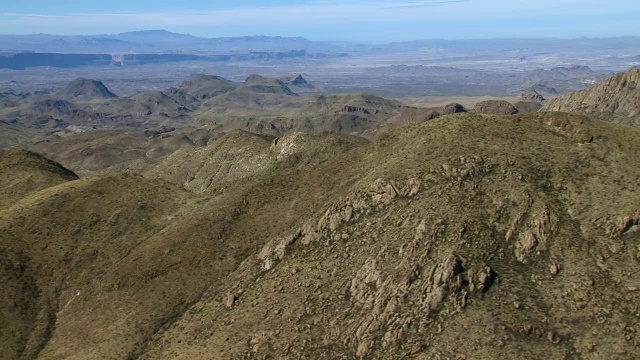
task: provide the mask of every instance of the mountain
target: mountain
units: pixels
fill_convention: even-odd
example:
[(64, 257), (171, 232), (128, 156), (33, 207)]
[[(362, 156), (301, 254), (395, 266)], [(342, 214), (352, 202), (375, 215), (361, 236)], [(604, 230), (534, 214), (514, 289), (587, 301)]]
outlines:
[(640, 69), (632, 69), (626, 72), (617, 74), (612, 76), (600, 83), (586, 90), (563, 95), (552, 100), (543, 108), (543, 111), (554, 111), (573, 112), (587, 114), (600, 118), (621, 122), (636, 126), (640, 126)]
[(315, 88), (313, 85), (308, 82), (307, 81), (302, 75), (296, 75), (298, 76), (293, 76), (282, 79), (282, 82), (288, 86), (292, 87), (308, 89), (312, 89)]
[[(118, 171), (79, 178), (58, 165), (31, 153), (0, 152), (0, 189), (14, 183), (11, 192), (0, 192), (0, 252), (2, 357), (9, 359), (82, 359), (95, 358), (134, 359), (403, 359), (464, 358), (471, 359), (640, 358), (637, 328), (639, 292), (640, 193), (636, 189), (640, 173), (640, 129), (564, 113), (539, 113), (509, 116), (454, 114), (394, 129), (371, 142), (342, 133), (292, 134), (278, 138), (234, 131), (200, 149), (187, 149), (141, 175)], [(13, 163), (24, 163), (18, 172)]]
[[(338, 54), (342, 53), (342, 48), (328, 43), (314, 42), (301, 37), (255, 36), (208, 38), (170, 32), (165, 30), (146, 30), (111, 34), (83, 35), (54, 35), (44, 34), (22, 35), (0, 35), (0, 48), (10, 51), (19, 52), (64, 53), (88, 54), (93, 53), (149, 53), (206, 51), (211, 52), (263, 51), (270, 52), (284, 52), (294, 50), (300, 50), (330, 54)], [(2, 63), (0, 56), (0, 68)]]
[(193, 97), (194, 98), (200, 101), (209, 99), (214, 97), (234, 90), (236, 86), (230, 82), (218, 76), (208, 75), (197, 75), (189, 80), (184, 81), (178, 86), (178, 90)]
[(69, 99), (71, 100), (79, 98), (87, 100), (90, 99), (105, 99), (118, 97), (113, 93), (101, 82), (97, 80), (82, 78), (77, 78), (69, 83), (65, 88), (57, 92), (55, 95), (63, 99)]
[(110, 36), (108, 37), (120, 41), (147, 42), (154, 42), (158, 41), (167, 42), (185, 42), (198, 40), (198, 38), (192, 35), (175, 33), (164, 30), (145, 30), (141, 31), (137, 31), (125, 32)]
[(254, 74), (249, 76), (241, 86), (241, 88), (247, 89), (254, 92), (259, 93), (284, 94), (285, 95), (297, 95), (280, 80), (268, 78), (258, 75)]

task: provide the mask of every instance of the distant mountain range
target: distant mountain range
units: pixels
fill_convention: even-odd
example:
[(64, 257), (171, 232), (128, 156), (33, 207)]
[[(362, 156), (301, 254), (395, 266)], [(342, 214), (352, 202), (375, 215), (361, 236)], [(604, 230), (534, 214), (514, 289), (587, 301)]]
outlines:
[(126, 32), (117, 34), (86, 35), (75, 35), (67, 36), (43, 34), (25, 35), (0, 35), (0, 49), (7, 51), (20, 52), (25, 51), (48, 52), (84, 53), (105, 52), (129, 53), (152, 52), (171, 52), (206, 53), (250, 50), (259, 51), (276, 51), (296, 49), (317, 52), (331, 52), (340, 51), (339, 47), (327, 43), (313, 42), (301, 37), (243, 36), (239, 37), (204, 38), (191, 35), (174, 33), (164, 30)]
[(164, 30), (146, 30), (111, 34), (81, 35), (60, 35), (42, 34), (20, 35), (0, 34), (0, 52), (21, 52), (26, 51), (47, 52), (82, 53), (166, 53), (213, 54), (252, 50), (259, 51), (305, 50), (309, 52), (332, 53), (350, 51), (367, 51), (372, 50), (390, 52), (423, 49), (458, 49), (483, 51), (507, 51), (518, 49), (522, 51), (521, 56), (525, 57), (540, 51), (559, 51), (593, 49), (627, 49), (640, 47), (640, 37), (556, 39), (551, 38), (505, 39), (460, 39), (456, 40), (430, 39), (372, 45), (366, 45), (347, 42), (332, 42), (312, 41), (303, 37), (287, 37), (258, 35), (254, 36), (226, 37), (209, 38), (171, 32)]

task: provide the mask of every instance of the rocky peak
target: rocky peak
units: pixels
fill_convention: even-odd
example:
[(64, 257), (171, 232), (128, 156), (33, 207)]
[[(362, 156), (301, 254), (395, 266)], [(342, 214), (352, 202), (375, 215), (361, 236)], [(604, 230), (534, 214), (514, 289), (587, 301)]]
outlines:
[(541, 103), (546, 100), (545, 99), (541, 94), (534, 90), (529, 92), (523, 93), (519, 97), (525, 101), (533, 101)]

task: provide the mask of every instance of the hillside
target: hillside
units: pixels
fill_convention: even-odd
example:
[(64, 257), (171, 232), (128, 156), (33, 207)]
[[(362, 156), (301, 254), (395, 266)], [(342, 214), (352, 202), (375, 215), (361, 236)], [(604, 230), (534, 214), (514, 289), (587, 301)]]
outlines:
[(594, 86), (586, 90), (563, 95), (552, 100), (541, 110), (543, 111), (557, 111), (581, 113), (597, 117), (602, 119), (620, 122), (635, 126), (640, 126), (640, 69), (632, 69), (626, 72), (617, 74)]
[(44, 134), (36, 129), (31, 128), (15, 124), (10, 124), (1, 120), (0, 121), (0, 149), (12, 148), (13, 147), (21, 145), (19, 144), (27, 143), (36, 139), (40, 136), (44, 136)]
[[(640, 196), (635, 188), (640, 179), (640, 130), (560, 112), (511, 116), (456, 114), (397, 128), (370, 142), (339, 134), (294, 134), (277, 139), (236, 130), (202, 148), (180, 151), (143, 177), (128, 172), (93, 175), (77, 180), (65, 179), (29, 189), (0, 211), (0, 236), (2, 309), (2, 358), (69, 359), (105, 358), (122, 359), (348, 359), (519, 358), (630, 359), (640, 357), (638, 329), (640, 290)], [(1, 166), (1, 179), (11, 179), (14, 171)], [(41, 169), (61, 169), (38, 157)]]
[(0, 173), (3, 175), (0, 178), (0, 207), (4, 207), (32, 192), (44, 189), (67, 181), (74, 180), (78, 178), (74, 173), (58, 164), (39, 155), (31, 152), (19, 150), (13, 151), (2, 151), (2, 155), (0, 158)]
[(78, 174), (83, 176), (98, 172), (124, 170), (134, 165), (152, 164), (159, 159), (172, 153), (179, 149), (184, 149), (197, 146), (185, 133), (173, 134), (168, 134), (158, 137), (147, 138), (134, 133), (119, 131), (89, 131), (75, 134), (61, 138), (51, 138), (37, 142), (28, 146), (30, 150), (41, 153), (71, 169)]

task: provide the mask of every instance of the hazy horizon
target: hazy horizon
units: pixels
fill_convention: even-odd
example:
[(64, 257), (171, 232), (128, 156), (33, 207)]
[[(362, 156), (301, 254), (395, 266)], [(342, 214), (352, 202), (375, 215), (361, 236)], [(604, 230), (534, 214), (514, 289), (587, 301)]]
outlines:
[(0, 33), (20, 35), (45, 33), (55, 35), (86, 35), (109, 34), (150, 29), (160, 29), (202, 37), (225, 37), (259, 35), (292, 37), (299, 36), (318, 41), (352, 41), (373, 43), (433, 39), (560, 38), (640, 36), (636, 19), (640, 17), (640, 3), (626, 0), (610, 1), (606, 3), (592, 0), (539, 1), (533, 2), (458, 0), (394, 1), (366, 0), (353, 2), (293, 0), (270, 1), (268, 6), (258, 1), (192, 1), (186, 6), (176, 6), (175, 2), (165, 0), (133, 2), (118, 0), (107, 3), (97, 3), (72, 0), (61, 4), (42, 1), (18, 2), (4, 5), (0, 15)]
[[(316, 39), (298, 35), (271, 35), (258, 33), (237, 35), (221, 36), (213, 36), (199, 35), (192, 33), (171, 31), (166, 29), (146, 28), (142, 28), (118, 32), (106, 33), (88, 33), (82, 34), (78, 33), (60, 34), (39, 32), (41, 33), (27, 33), (23, 34), (9, 33), (0, 33), (0, 36), (39, 36), (43, 35), (56, 36), (83, 36), (87, 37), (102, 36), (113, 36), (130, 33), (159, 32), (167, 32), (176, 35), (183, 35), (192, 36), (205, 39), (210, 38), (260, 37), (302, 38), (310, 41), (343, 43), (351, 43), (355, 44), (359, 43), (364, 45), (371, 44), (394, 43), (395, 41), (388, 41), (371, 39), (369, 41), (354, 39)], [(399, 40), (396, 42), (431, 41), (466, 41), (499, 40), (574, 40), (588, 39), (591, 40), (604, 39), (627, 38), (640, 38), (640, 34), (636, 35), (623, 35), (601, 36), (569, 36), (565, 37), (559, 36), (535, 37), (520, 36), (506, 37), (488, 37), (484, 38), (480, 37), (450, 38), (410, 38)]]

